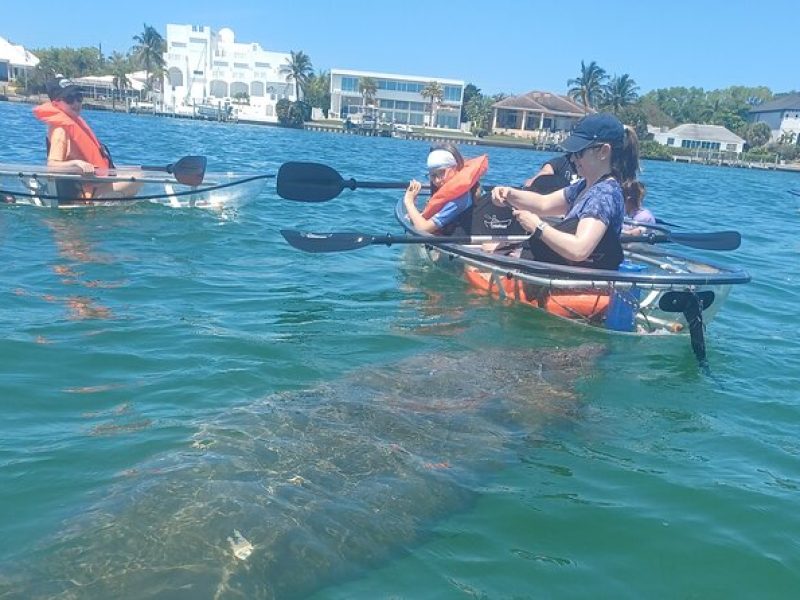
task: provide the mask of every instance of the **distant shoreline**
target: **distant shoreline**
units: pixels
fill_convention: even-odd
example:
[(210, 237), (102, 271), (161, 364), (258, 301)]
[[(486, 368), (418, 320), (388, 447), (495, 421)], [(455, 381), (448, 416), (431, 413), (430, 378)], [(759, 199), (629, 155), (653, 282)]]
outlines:
[[(536, 144), (530, 141), (521, 141), (489, 139), (460, 135), (411, 133), (400, 138), (431, 142), (453, 143), (459, 145), (482, 146), (519, 149), (558, 153), (558, 147), (553, 144)], [(645, 155), (641, 159), (669, 162), (761, 170), (800, 173), (800, 163), (784, 164), (722, 159), (709, 159), (702, 157), (683, 156), (661, 157), (649, 157)], [(114, 107), (87, 101), (85, 109), (92, 111), (123, 113), (164, 118), (179, 118), (198, 121), (207, 120), (186, 115), (146, 111), (128, 111), (125, 105)], [(311, 121), (304, 124), (303, 130), (348, 135), (363, 135), (338, 126), (320, 122)], [(15, 103), (38, 104), (45, 101), (46, 97), (41, 95), (37, 97), (7, 96), (0, 97), (0, 101)], [(280, 127), (277, 123), (240, 119), (228, 122), (232, 125), (242, 124), (275, 127)]]

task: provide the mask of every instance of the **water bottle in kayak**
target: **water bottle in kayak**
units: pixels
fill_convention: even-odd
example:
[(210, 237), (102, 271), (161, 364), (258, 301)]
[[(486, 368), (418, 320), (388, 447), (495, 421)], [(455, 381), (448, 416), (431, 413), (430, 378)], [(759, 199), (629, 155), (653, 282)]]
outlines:
[[(629, 288), (615, 288), (611, 294), (605, 320), (606, 328), (619, 331), (635, 331), (635, 316), (638, 309), (641, 289), (634, 284)], [(646, 270), (646, 266), (632, 263), (626, 260), (621, 263), (618, 270), (624, 273), (640, 273)]]

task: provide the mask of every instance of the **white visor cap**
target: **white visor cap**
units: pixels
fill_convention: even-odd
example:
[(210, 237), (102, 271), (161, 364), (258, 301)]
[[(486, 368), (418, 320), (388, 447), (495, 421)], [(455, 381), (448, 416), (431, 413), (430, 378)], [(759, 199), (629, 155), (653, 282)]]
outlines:
[(427, 158), (427, 166), (428, 170), (436, 170), (445, 168), (449, 168), (457, 166), (457, 162), (454, 156), (449, 151), (442, 149), (437, 149), (432, 151), (431, 151)]

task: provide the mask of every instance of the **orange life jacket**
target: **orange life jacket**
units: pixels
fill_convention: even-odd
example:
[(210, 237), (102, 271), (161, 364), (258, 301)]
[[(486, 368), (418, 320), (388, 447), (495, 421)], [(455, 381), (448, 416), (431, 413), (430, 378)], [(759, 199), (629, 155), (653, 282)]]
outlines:
[(463, 166), (433, 194), (427, 203), (422, 213), (423, 218), (429, 219), (442, 209), (447, 203), (460, 197), (471, 190), (488, 168), (488, 155), (482, 155), (465, 161)]
[(34, 107), (33, 112), (36, 118), (48, 125), (48, 140), (55, 128), (64, 128), (70, 143), (70, 153), (75, 158), (86, 161), (101, 169), (106, 169), (110, 168), (110, 163), (98, 140), (88, 125), (79, 115), (67, 112), (52, 102), (48, 102)]

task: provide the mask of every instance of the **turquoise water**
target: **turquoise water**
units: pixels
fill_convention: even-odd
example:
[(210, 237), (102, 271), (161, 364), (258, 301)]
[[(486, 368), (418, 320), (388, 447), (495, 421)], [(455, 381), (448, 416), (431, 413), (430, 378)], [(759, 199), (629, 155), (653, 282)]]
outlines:
[[(800, 374), (797, 227), (800, 180), (795, 174), (646, 162), (647, 205), (661, 218), (700, 230), (737, 229), (744, 235), (741, 250), (707, 256), (749, 270), (753, 283), (736, 288), (707, 331), (711, 377), (699, 372), (687, 340), (611, 337), (471, 294), (459, 280), (442, 277), (402, 248), (374, 247), (348, 253), (308, 255), (286, 246), (278, 229), (399, 231), (392, 218), (397, 192), (355, 192), (320, 205), (280, 201), (271, 186), (235, 213), (143, 206), (70, 212), (0, 206), (0, 237), (4, 258), (0, 272), (0, 404), (0, 596), (9, 598), (210, 597), (423, 598), (662, 597), (666, 598), (795, 597), (800, 587), (800, 413), (796, 380)], [(120, 164), (166, 164), (186, 154), (205, 154), (211, 169), (272, 173), (286, 160), (318, 160), (361, 180), (400, 180), (423, 175), (424, 143), (94, 112), (86, 116)], [(0, 103), (4, 148), (0, 162), (36, 162), (42, 159), (44, 132), (27, 107)], [(537, 168), (547, 154), (490, 147), (490, 182), (519, 182)], [(242, 561), (232, 555), (234, 528), (252, 544), (252, 554)]]

